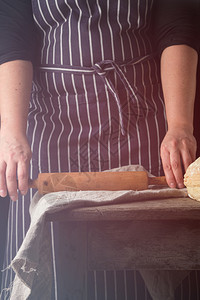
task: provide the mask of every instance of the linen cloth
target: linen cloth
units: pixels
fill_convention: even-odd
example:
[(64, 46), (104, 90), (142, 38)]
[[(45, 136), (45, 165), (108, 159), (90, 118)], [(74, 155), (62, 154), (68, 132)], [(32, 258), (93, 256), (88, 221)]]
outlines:
[[(11, 266), (16, 273), (11, 296), (11, 300), (40, 299), (47, 300), (51, 299), (52, 268), (51, 267), (51, 238), (46, 219), (47, 214), (69, 209), (80, 207), (93, 206), (109, 204), (123, 203), (137, 201), (175, 197), (187, 197), (187, 189), (155, 188), (146, 190), (140, 191), (134, 191), (130, 190), (126, 191), (81, 191), (59, 192), (47, 194), (42, 196), (37, 192), (33, 198), (30, 206), (31, 224), (24, 240), (17, 254), (11, 263)], [(143, 166), (133, 165), (110, 170), (111, 171), (139, 171), (144, 170)], [(155, 297), (161, 291), (157, 291), (154, 282), (152, 289), (152, 284), (150, 282), (149, 290), (154, 299), (160, 299)], [(166, 281), (166, 288), (164, 290), (164, 294), (166, 293), (170, 295), (163, 295), (162, 300), (170, 298), (173, 293), (168, 288), (168, 284)], [(145, 271), (143, 271), (142, 277), (145, 278)], [(183, 277), (186, 275), (183, 272)], [(149, 277), (149, 271), (147, 271), (148, 275)], [(166, 274), (163, 275), (167, 278)]]

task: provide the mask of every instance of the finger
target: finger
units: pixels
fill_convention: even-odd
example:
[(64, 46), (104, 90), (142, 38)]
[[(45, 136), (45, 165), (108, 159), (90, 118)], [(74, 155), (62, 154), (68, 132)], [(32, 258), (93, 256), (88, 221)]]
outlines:
[(192, 163), (196, 158), (197, 146), (197, 142), (195, 138), (194, 137), (193, 144), (193, 145), (189, 147), (189, 151), (192, 159)]
[(16, 201), (18, 197), (17, 191), (17, 187), (16, 170), (16, 163), (13, 162), (11, 163), (12, 162), (8, 163), (6, 171), (6, 180), (8, 192), (11, 199), (11, 200)]
[(4, 162), (3, 161), (0, 165), (0, 195), (1, 197), (5, 197), (7, 194), (6, 178), (5, 173), (6, 175), (6, 163)]
[(191, 154), (191, 152), (195, 153), (196, 151), (189, 150), (189, 147), (185, 141), (183, 141), (181, 151), (182, 162), (183, 164), (184, 169), (185, 173), (188, 167), (193, 161), (194, 160), (193, 157), (195, 155)]
[(28, 189), (28, 182), (29, 172), (29, 168), (28, 166), (29, 164), (25, 162), (19, 162), (18, 165), (17, 169), (18, 181), (18, 188), (23, 196), (24, 195), (27, 193)]
[(183, 175), (181, 163), (181, 155), (179, 151), (180, 150), (170, 151), (170, 160), (172, 171), (174, 175), (177, 185), (179, 188), (183, 188), (184, 186), (183, 179)]
[[(198, 158), (196, 157), (197, 151), (197, 147), (195, 144), (194, 147), (190, 147), (189, 151), (191, 158), (191, 160), (190, 164), (196, 160), (194, 159)], [(189, 166), (188, 164), (187, 168)]]
[(166, 147), (164, 146), (162, 146), (161, 149), (161, 156), (163, 168), (165, 175), (167, 183), (171, 188), (175, 188), (176, 186), (176, 180), (173, 173), (171, 166), (170, 159), (170, 154)]

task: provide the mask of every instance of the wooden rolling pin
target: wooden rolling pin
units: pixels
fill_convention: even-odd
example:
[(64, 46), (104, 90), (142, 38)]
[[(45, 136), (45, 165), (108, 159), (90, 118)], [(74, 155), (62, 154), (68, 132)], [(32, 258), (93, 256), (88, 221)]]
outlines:
[(52, 192), (63, 191), (69, 191), (92, 190), (108, 190), (112, 191), (119, 190), (143, 190), (148, 189), (148, 185), (167, 185), (166, 180), (164, 176), (160, 177), (148, 177), (147, 172), (143, 171), (126, 171), (124, 172), (83, 172), (61, 173), (39, 173), (37, 180), (30, 180), (29, 187), (38, 189), (40, 194), (44, 194)]

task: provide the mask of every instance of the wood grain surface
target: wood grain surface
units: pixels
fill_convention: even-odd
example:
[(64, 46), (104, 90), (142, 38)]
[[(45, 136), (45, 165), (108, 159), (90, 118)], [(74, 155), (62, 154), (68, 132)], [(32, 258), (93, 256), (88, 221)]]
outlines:
[(86, 221), (121, 220), (121, 221), (126, 220), (185, 220), (183, 219), (192, 220), (200, 220), (200, 202), (193, 200), (189, 198), (169, 198), (171, 199), (166, 199), (142, 201), (138, 201), (130, 203), (118, 204), (101, 205), (90, 207), (85, 207), (68, 210), (66, 211), (64, 210), (58, 213), (53, 213), (55, 214), (47, 217), (52, 220), (73, 221)]
[(89, 269), (103, 270), (142, 269), (164, 269), (183, 270), (200, 269), (200, 221), (144, 221), (108, 222), (94, 222), (89, 225), (88, 232), (88, 245)]

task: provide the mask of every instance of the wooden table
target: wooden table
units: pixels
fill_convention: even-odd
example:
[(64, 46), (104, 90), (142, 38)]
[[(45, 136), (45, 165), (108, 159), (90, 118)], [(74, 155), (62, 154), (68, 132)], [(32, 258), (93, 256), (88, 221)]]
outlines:
[(59, 284), (64, 287), (65, 295), (62, 299), (75, 300), (87, 300), (87, 290), (86, 286), (87, 276), (87, 270), (109, 270), (140, 269), (185, 270), (200, 269), (200, 202), (186, 198), (170, 198), (172, 199), (153, 200), (143, 201), (124, 204), (108, 205), (75, 209), (67, 212), (62, 212), (48, 218), (52, 220), (59, 220), (61, 234), (59, 240), (60, 246), (61, 264), (59, 274)]

